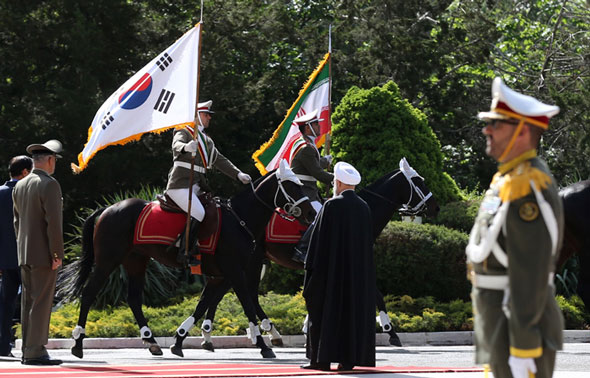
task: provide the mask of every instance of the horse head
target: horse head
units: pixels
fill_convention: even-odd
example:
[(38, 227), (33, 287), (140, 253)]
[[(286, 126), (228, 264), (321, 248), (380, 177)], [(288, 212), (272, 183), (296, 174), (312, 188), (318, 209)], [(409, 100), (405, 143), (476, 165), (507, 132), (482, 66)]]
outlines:
[(399, 172), (404, 176), (409, 185), (408, 190), (406, 194), (407, 198), (406, 202), (402, 205), (401, 212), (405, 214), (413, 215), (424, 214), (430, 217), (436, 216), (439, 212), (440, 208), (432, 193), (426, 186), (424, 178), (418, 174), (418, 172), (412, 168), (405, 157), (401, 159), (399, 164), (400, 168)]
[[(281, 208), (286, 212), (288, 216), (298, 219), (302, 224), (309, 225), (315, 219), (316, 211), (314, 210), (308, 197), (304, 195), (302, 189), (303, 185), (290, 168), (284, 159), (279, 163), (279, 168), (266, 176), (263, 180), (254, 190), (255, 194), (268, 192), (270, 195), (274, 191), (272, 202), (274, 206), (272, 209)], [(261, 194), (259, 198), (261, 201), (266, 203)], [(269, 190), (265, 186), (270, 186), (271, 182), (273, 187)]]

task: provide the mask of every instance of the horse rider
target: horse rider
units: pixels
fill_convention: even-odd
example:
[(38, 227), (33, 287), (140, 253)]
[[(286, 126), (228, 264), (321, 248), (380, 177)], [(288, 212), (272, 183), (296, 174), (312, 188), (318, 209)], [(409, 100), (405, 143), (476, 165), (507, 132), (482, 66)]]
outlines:
[[(211, 192), (206, 175), (208, 169), (216, 168), (231, 178), (235, 178), (244, 184), (250, 184), (251, 177), (237, 168), (233, 163), (219, 152), (211, 138), (206, 134), (206, 130), (210, 125), (211, 118), (214, 113), (211, 109), (212, 100), (198, 104), (197, 116), (193, 124), (180, 127), (174, 131), (172, 145), (173, 165), (169, 172), (167, 185), (165, 193), (170, 198), (184, 211), (188, 212), (191, 159), (194, 158), (193, 172), (194, 176), (190, 213), (192, 218), (189, 244), (191, 249), (189, 256), (198, 255), (198, 248), (196, 240), (192, 240), (198, 229), (198, 225), (204, 220), (205, 210), (197, 196), (202, 192)], [(186, 233), (182, 232), (178, 241), (172, 247), (180, 242), (177, 257), (179, 263), (186, 263), (186, 257), (183, 251), (183, 238)], [(194, 259), (190, 259), (189, 265), (198, 264)]]
[[(332, 155), (321, 156), (315, 144), (315, 140), (320, 134), (320, 126), (319, 122), (324, 120), (318, 118), (320, 113), (318, 109), (308, 113), (297, 118), (293, 121), (298, 127), (301, 133), (301, 138), (294, 142), (291, 154), (291, 168), (296, 175), (303, 183), (303, 192), (309, 198), (312, 205), (318, 214), (321, 210), (323, 201), (319, 194), (317, 183), (319, 181), (328, 185), (332, 184), (334, 180), (334, 175), (326, 170), (330, 165), (332, 160)], [(311, 231), (306, 231), (301, 239), (295, 248), (293, 259), (296, 261), (304, 262), (305, 257), (309, 243)], [(311, 225), (307, 230), (311, 230)]]
[(559, 107), (545, 104), (531, 97), (516, 92), (506, 86), (499, 77), (493, 81), (491, 110), (477, 114), (486, 124), (482, 131), (486, 138), (486, 154), (499, 162), (498, 170), (484, 196), (466, 248), (468, 263), (468, 275), (471, 280), (474, 318), (474, 337), (476, 348), (476, 363), (489, 364), (495, 377), (530, 378), (551, 378), (555, 363), (556, 351), (562, 348), (564, 319), (555, 299), (554, 274), (555, 262), (563, 240), (563, 205), (558, 193), (557, 183), (544, 161), (537, 156), (536, 148), (544, 131), (548, 129), (549, 119), (559, 112)]

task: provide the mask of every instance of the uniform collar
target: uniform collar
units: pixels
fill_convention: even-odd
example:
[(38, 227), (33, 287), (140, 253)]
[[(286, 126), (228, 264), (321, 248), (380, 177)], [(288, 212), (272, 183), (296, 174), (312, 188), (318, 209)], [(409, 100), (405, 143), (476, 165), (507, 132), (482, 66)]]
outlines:
[(51, 177), (51, 175), (46, 171), (40, 168), (33, 168), (33, 171), (32, 169), (31, 173), (35, 173), (39, 175), (43, 175), (49, 177)]
[(529, 160), (537, 156), (536, 149), (531, 150), (527, 151), (515, 158), (505, 163), (499, 164), (498, 169), (499, 173), (504, 174), (508, 172), (513, 169), (524, 161)]

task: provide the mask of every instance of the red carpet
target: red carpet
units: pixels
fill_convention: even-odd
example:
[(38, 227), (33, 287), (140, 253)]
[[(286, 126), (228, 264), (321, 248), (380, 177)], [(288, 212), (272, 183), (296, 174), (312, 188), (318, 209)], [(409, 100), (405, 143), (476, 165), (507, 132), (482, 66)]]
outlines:
[(4, 369), (0, 370), (0, 377), (22, 378), (26, 377), (47, 378), (118, 377), (136, 378), (145, 377), (230, 377), (298, 376), (315, 375), (351, 374), (392, 373), (428, 373), (477, 372), (484, 371), (480, 368), (414, 367), (410, 366), (401, 367), (391, 366), (384, 366), (373, 368), (357, 368), (350, 372), (305, 370), (296, 365), (254, 364), (213, 364), (209, 363), (199, 364), (163, 364), (154, 365), (134, 366), (95, 366), (67, 364), (63, 366), (45, 367), (24, 366), (17, 368)]

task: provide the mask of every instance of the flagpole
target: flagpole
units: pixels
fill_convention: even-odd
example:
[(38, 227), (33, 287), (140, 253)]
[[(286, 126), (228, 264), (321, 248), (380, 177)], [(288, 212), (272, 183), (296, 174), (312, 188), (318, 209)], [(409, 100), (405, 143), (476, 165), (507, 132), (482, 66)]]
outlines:
[[(189, 188), (188, 201), (187, 216), (185, 228), (185, 255), (188, 260), (189, 251), (189, 247), (191, 214), (192, 200), (194, 176), (194, 170), (196, 154), (196, 151), (191, 153), (191, 162), (189, 178)], [(198, 106), (199, 102), (200, 70), (200, 63), (202, 40), (202, 5), (201, 7), (201, 20), (199, 23), (199, 44), (198, 48), (197, 71), (196, 93), (195, 118), (199, 122), (194, 124), (193, 141), (197, 141), (198, 128), (201, 122), (199, 115), (199, 110)]]
[[(332, 26), (330, 23), (329, 28), (329, 39), (328, 48), (329, 56), (328, 60), (329, 80), (328, 94), (330, 125), (331, 123), (331, 117), (332, 113), (331, 104), (332, 80), (331, 62), (332, 58), (332, 47), (331, 34)], [(331, 134), (331, 130), (326, 133), (324, 148), (324, 155), (330, 155)]]

